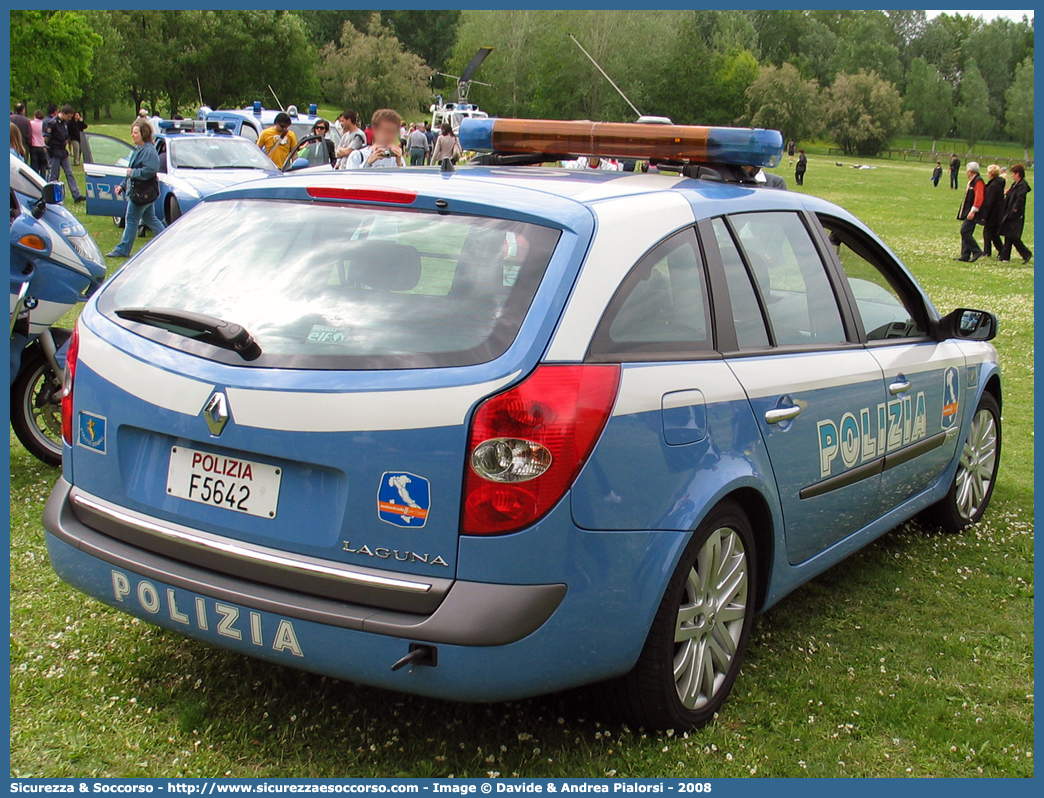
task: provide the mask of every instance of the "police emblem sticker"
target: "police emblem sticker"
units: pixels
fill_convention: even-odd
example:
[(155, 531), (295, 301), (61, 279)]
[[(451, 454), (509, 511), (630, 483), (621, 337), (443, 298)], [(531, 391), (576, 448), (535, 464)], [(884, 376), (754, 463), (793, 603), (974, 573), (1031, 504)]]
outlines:
[(78, 423), (77, 442), (79, 446), (95, 451), (101, 454), (106, 454), (106, 434), (107, 418), (85, 411), (80, 411), (78, 417)]
[(959, 373), (957, 367), (950, 367), (945, 370), (943, 377), (943, 399), (941, 425), (944, 430), (953, 427), (957, 420), (959, 407)]
[(428, 479), (406, 472), (385, 472), (381, 478), (377, 496), (378, 519), (398, 527), (418, 529), (425, 527), (431, 504), (430, 483)]

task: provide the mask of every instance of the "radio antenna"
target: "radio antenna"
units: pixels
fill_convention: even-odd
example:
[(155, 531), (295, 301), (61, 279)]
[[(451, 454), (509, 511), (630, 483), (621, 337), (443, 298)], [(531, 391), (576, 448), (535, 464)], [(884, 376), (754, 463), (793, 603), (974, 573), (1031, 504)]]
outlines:
[(639, 118), (643, 115), (637, 108), (591, 55), (580, 43), (572, 33), (568, 33), (568, 35), (584, 54), (606, 79), (630, 107)]

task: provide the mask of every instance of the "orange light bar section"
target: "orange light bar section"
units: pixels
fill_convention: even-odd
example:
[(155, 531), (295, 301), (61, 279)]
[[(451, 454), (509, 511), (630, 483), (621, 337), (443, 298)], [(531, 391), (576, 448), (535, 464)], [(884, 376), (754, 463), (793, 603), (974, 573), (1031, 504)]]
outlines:
[(460, 138), (463, 148), (518, 154), (549, 154), (578, 157), (585, 156), (724, 163), (765, 167), (779, 165), (783, 146), (782, 135), (777, 131), (743, 128), (578, 121), (496, 118), (462, 120)]

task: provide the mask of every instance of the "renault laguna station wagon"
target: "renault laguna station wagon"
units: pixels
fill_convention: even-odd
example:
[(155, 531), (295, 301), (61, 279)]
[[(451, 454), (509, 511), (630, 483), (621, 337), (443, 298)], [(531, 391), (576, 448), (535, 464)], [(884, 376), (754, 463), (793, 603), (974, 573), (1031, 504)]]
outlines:
[[(831, 203), (767, 186), (758, 169), (778, 163), (783, 140), (775, 131), (491, 119), (464, 122), (463, 147), (487, 152), (482, 166), (298, 174), (251, 182), (212, 194), (132, 260), (85, 307), (71, 344), (63, 407), (64, 469), (44, 516), (51, 563), (63, 580), (99, 600), (160, 627), (244, 654), (365, 685), (455, 700), (497, 702), (602, 681), (630, 720), (650, 728), (692, 728), (712, 719), (736, 680), (754, 616), (820, 572), (923, 510), (954, 532), (980, 520), (989, 503), (999, 464), (1001, 389), (992, 313), (962, 307), (942, 317), (888, 247), (852, 215)], [(660, 165), (646, 174), (566, 170), (520, 165), (586, 155), (651, 159)]]

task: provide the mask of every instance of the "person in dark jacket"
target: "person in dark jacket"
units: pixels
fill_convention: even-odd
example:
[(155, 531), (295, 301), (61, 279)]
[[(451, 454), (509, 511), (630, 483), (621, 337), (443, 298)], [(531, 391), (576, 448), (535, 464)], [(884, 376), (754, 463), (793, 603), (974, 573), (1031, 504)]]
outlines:
[(804, 176), (807, 170), (807, 158), (803, 149), (798, 149), (798, 158), (795, 170), (795, 178), (797, 185), (803, 185)]
[(1004, 239), (1004, 244), (999, 254), (998, 260), (1005, 262), (1010, 261), (1011, 248), (1014, 247), (1023, 258), (1023, 263), (1028, 263), (1032, 257), (1032, 253), (1021, 240), (1025, 220), (1026, 204), (1026, 198), (1031, 189), (1025, 179), (1025, 167), (1021, 164), (1017, 164), (1010, 169), (1013, 182), (1007, 193), (1004, 214), (1002, 219), (1000, 232)]
[(980, 175), (980, 171), (978, 162), (970, 161), (967, 165), (967, 175), (969, 180), (965, 196), (957, 216), (962, 223), (960, 230), (962, 245), (961, 256), (953, 260), (965, 262), (973, 262), (982, 257), (983, 253), (975, 238), (975, 229), (977, 221), (977, 216), (983, 205), (985, 188), (985, 184)]
[(23, 143), (27, 150), (30, 146), (31, 134), (30, 120), (26, 115), (26, 108), (25, 103), (20, 102), (15, 105), (10, 118), (11, 123), (15, 124), (21, 134)]
[(56, 115), (45, 122), (43, 131), (49, 159), (48, 181), (57, 181), (61, 171), (64, 171), (72, 195), (77, 204), (86, 200), (85, 196), (81, 193), (70, 163), (69, 152), (69, 137), (68, 122), (73, 118), (75, 111), (71, 105), (66, 105), (57, 111)]
[(987, 169), (988, 182), (985, 187), (983, 205), (976, 219), (983, 224), (983, 250), (985, 258), (991, 257), (992, 251), (995, 246), (998, 254), (1002, 248), (1002, 243), (999, 231), (1004, 212), (1005, 200), (1004, 191), (1006, 182), (1000, 174), (1000, 167), (996, 164), (990, 164)]
[(123, 185), (117, 188), (117, 195), (127, 195), (127, 208), (124, 219), (125, 226), (121, 241), (106, 257), (125, 258), (130, 256), (134, 240), (140, 225), (145, 224), (158, 235), (166, 228), (155, 212), (154, 203), (139, 205), (131, 200), (130, 196), (134, 183), (146, 182), (155, 177), (160, 169), (160, 159), (153, 143), (151, 126), (146, 120), (139, 118), (132, 124), (131, 136), (136, 148), (131, 154)]
[(934, 168), (932, 173), (931, 180), (933, 182), (933, 186), (937, 188), (940, 179), (942, 175), (942, 169), (941, 162), (937, 162)]
[(951, 160), (949, 165), (950, 185), (951, 189), (958, 189), (958, 175), (961, 163), (961, 162), (955, 153), (951, 155)]
[(82, 132), (88, 128), (88, 124), (84, 121), (80, 112), (75, 112), (72, 119), (67, 123), (71, 148), (73, 166), (80, 165), (81, 161), (81, 152)]

